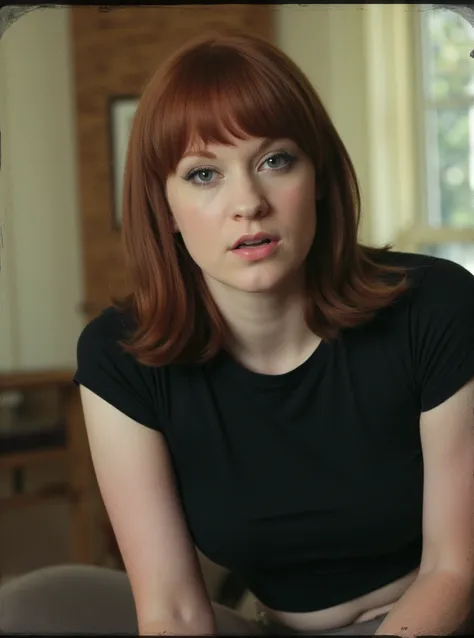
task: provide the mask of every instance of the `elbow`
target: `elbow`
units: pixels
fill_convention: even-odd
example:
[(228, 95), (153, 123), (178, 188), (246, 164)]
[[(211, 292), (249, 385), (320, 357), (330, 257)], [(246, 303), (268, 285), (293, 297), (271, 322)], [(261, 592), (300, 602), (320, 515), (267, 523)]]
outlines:
[(469, 550), (460, 551), (458, 546), (455, 551), (451, 550), (439, 551), (424, 552), (418, 574), (418, 578), (429, 576), (435, 574), (457, 583), (462, 587), (470, 589), (474, 589), (474, 551)]
[[(214, 609), (204, 587), (192, 586), (194, 581), (179, 579), (179, 582), (155, 585), (139, 586), (132, 587), (140, 635), (215, 635), (215, 618)], [(187, 587), (182, 585), (187, 583)]]
[(216, 635), (215, 618), (211, 607), (208, 609), (203, 609), (196, 613), (190, 614), (183, 610), (171, 611), (165, 612), (152, 618), (139, 618), (139, 636), (152, 635), (170, 635), (187, 636)]
[(416, 581), (421, 582), (428, 581), (441, 583), (447, 596), (453, 596), (459, 601), (471, 608), (474, 603), (474, 570), (470, 564), (465, 565), (439, 562), (441, 563), (430, 566), (421, 566)]

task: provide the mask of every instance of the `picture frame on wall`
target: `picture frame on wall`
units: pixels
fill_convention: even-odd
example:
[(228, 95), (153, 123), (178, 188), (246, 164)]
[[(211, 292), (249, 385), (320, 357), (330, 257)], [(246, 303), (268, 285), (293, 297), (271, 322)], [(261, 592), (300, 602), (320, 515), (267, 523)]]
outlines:
[(138, 96), (114, 96), (109, 103), (109, 120), (111, 151), (111, 169), (112, 203), (113, 227), (117, 229), (121, 229), (122, 213), (122, 203), (123, 181), (128, 145), (132, 124), (138, 104), (139, 100)]

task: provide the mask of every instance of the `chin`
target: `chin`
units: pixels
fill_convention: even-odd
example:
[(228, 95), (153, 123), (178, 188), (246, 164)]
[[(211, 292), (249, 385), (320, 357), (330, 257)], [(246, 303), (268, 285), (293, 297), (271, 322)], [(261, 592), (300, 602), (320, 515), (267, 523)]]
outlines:
[(249, 276), (249, 273), (238, 281), (232, 286), (243, 292), (254, 293), (266, 293), (277, 292), (282, 289), (287, 287), (289, 278), (293, 279), (289, 273), (256, 273)]
[(301, 279), (301, 263), (289, 265), (290, 264), (276, 264), (261, 266), (257, 268), (247, 269), (243, 272), (230, 272), (224, 277), (222, 271), (216, 277), (209, 271), (205, 272), (204, 277), (211, 291), (214, 289), (216, 291), (222, 287), (240, 292), (257, 294), (282, 292), (289, 289), (293, 291), (300, 287)]

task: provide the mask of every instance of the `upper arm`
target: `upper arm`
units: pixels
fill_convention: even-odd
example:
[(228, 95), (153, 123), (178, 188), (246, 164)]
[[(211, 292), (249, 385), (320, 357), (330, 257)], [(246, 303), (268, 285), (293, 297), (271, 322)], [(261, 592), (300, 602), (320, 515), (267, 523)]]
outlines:
[(426, 276), (413, 307), (412, 318), (416, 376), (419, 384), (421, 413), (420, 428), (424, 468), (423, 547), (422, 571), (438, 566), (466, 574), (472, 579), (474, 572), (474, 312), (474, 277), (463, 267), (440, 259)]
[(191, 540), (174, 483), (172, 467), (159, 416), (155, 407), (159, 401), (156, 378), (151, 370), (141, 365), (119, 346), (123, 333), (123, 317), (113, 309), (108, 309), (85, 327), (78, 341), (76, 381), (80, 388), (87, 433), (93, 462), (99, 486), (131, 583), (140, 626), (150, 625), (161, 617), (174, 627), (180, 627), (187, 616), (207, 627), (210, 607), (195, 548)]
[(441, 569), (455, 572), (472, 579), (474, 575), (474, 380), (472, 380), (439, 406), (421, 414), (420, 424), (424, 466), (423, 546), (422, 571), (436, 569)]
[(210, 608), (196, 552), (191, 540), (174, 485), (172, 468), (166, 444), (161, 433), (139, 424), (81, 385), (81, 395), (92, 458), (100, 490), (116, 536), (131, 583), (140, 625), (152, 623), (160, 618), (175, 618), (183, 620), (205, 615)]

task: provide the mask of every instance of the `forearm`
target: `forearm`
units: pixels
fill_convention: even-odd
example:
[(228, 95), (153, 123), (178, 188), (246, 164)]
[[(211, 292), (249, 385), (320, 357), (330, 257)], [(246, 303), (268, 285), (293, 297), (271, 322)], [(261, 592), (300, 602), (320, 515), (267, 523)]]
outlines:
[(473, 583), (453, 573), (439, 571), (420, 575), (392, 609), (378, 629), (375, 635), (390, 635), (406, 637), (425, 635), (450, 635), (459, 630), (466, 622), (472, 612), (473, 598)]

